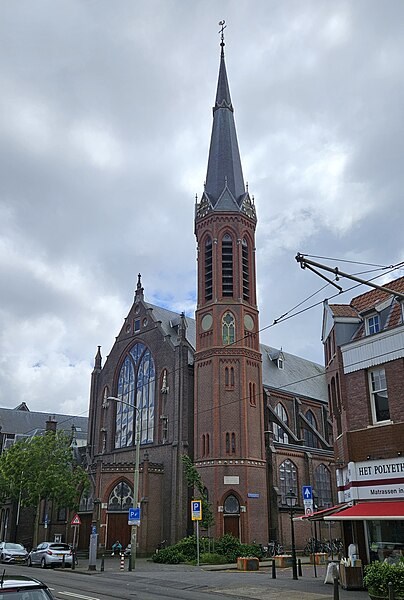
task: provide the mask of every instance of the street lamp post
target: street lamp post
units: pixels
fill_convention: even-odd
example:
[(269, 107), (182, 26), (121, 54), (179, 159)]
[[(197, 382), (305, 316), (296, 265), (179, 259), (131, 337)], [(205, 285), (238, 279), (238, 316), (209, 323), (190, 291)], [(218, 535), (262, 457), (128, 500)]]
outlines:
[[(138, 424), (136, 421), (136, 441), (134, 479), (134, 488), (133, 499), (134, 507), (138, 507), (139, 481), (140, 446), (140, 425), (138, 428)], [(135, 570), (137, 539), (137, 525), (132, 525), (131, 528), (131, 568)], [(137, 411), (138, 418), (140, 411), (138, 407), (122, 400), (120, 398), (109, 396), (106, 401), (111, 401), (120, 402), (129, 406)]]
[(296, 551), (295, 542), (294, 527), (293, 514), (293, 510), (295, 506), (297, 501), (297, 497), (292, 488), (291, 488), (289, 492), (285, 497), (286, 503), (290, 510), (291, 532), (292, 554), (292, 567), (293, 579), (296, 580), (298, 579), (297, 570)]

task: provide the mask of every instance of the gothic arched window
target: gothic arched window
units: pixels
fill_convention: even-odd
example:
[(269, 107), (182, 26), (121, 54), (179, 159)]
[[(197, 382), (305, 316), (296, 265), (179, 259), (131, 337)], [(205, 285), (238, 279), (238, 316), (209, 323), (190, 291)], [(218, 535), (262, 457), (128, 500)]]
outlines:
[[(289, 436), (281, 426), (274, 422), (273, 427), (274, 441), (287, 444), (289, 443)], [(283, 404), (279, 403), (275, 406), (275, 412), (281, 421), (287, 425), (288, 425), (288, 416)]]
[(249, 259), (248, 244), (247, 240), (243, 237), (242, 244), (242, 276), (243, 298), (244, 300), (249, 301), (250, 299), (250, 286), (249, 263)]
[(239, 514), (240, 512), (240, 505), (238, 500), (233, 494), (229, 494), (226, 498), (224, 502), (223, 511), (226, 514)]
[(297, 471), (297, 469), (293, 462), (287, 459), (279, 466), (279, 486), (281, 494), (281, 503), (286, 505), (286, 495), (292, 490), (298, 498)]
[(233, 315), (229, 311), (223, 316), (222, 323), (222, 335), (223, 345), (233, 344), (235, 340), (235, 320)]
[(205, 256), (204, 254), (205, 261), (204, 265), (205, 271), (205, 300), (207, 301), (212, 300), (213, 294), (213, 271), (212, 264), (213, 266), (212, 255), (212, 240), (209, 236), (205, 242)]
[(155, 381), (155, 368), (153, 359), (149, 349), (143, 343), (138, 342), (131, 348), (124, 361), (119, 374), (117, 396), (123, 401), (117, 404), (115, 442), (115, 448), (121, 448), (131, 446), (135, 444), (134, 427), (134, 422), (140, 435), (140, 440), (142, 444), (153, 442), (154, 436)]
[(232, 237), (228, 234), (224, 234), (222, 241), (222, 295), (225, 297), (229, 297), (233, 296), (233, 242)]
[[(318, 438), (312, 430), (305, 427), (304, 430), (304, 441), (306, 446), (314, 448), (318, 448)], [(306, 418), (311, 425), (317, 430), (317, 425), (315, 417), (312, 411), (308, 410), (305, 415)]]
[(88, 512), (93, 510), (94, 506), (93, 498), (93, 494), (92, 490), (86, 490), (82, 492), (79, 503), (79, 511), (82, 512)]
[(111, 493), (109, 497), (108, 504), (108, 511), (128, 511), (129, 508), (133, 506), (133, 491), (129, 485), (125, 482), (121, 480), (114, 488)]
[(332, 506), (331, 478), (331, 474), (328, 468), (324, 464), (320, 464), (315, 470), (314, 474), (315, 482), (315, 488), (317, 493), (318, 499), (318, 508), (328, 508)]

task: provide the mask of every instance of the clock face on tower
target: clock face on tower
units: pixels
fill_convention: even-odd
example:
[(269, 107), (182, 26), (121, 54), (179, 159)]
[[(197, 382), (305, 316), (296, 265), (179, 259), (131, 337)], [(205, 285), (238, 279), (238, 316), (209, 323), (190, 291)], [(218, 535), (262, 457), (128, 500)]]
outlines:
[(207, 330), (211, 329), (213, 322), (213, 318), (211, 313), (208, 313), (203, 316), (201, 323), (202, 329), (205, 331), (209, 331)]
[(251, 315), (247, 314), (244, 317), (244, 324), (245, 328), (249, 331), (252, 331), (254, 328), (254, 321)]

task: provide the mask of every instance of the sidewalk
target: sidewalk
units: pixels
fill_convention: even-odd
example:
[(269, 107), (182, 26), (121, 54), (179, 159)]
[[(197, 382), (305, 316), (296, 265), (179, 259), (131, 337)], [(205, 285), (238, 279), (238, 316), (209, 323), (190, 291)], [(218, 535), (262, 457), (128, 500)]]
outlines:
[[(119, 557), (106, 556), (104, 560), (104, 572), (109, 576), (134, 580), (141, 584), (146, 583), (157, 586), (163, 587), (169, 584), (171, 588), (186, 589), (191, 589), (228, 595), (229, 600), (233, 597), (255, 600), (333, 600), (334, 589), (332, 584), (324, 584), (326, 566), (317, 566), (317, 579), (314, 575), (313, 565), (308, 564), (308, 558), (302, 566), (302, 576), (293, 581), (291, 568), (276, 569), (276, 579), (272, 579), (272, 561), (261, 562), (259, 571), (251, 572), (237, 571), (236, 564), (222, 565), (205, 565), (195, 566), (182, 564), (173, 565), (154, 563), (151, 559), (137, 558), (135, 568), (132, 572), (128, 572), (128, 559), (125, 560), (125, 568), (121, 571)], [(339, 586), (339, 600), (368, 600), (369, 596), (366, 591), (344, 590)], [(101, 566), (101, 559), (97, 560), (96, 571), (88, 569), (88, 560), (82, 559), (76, 568), (77, 572), (102, 577)]]

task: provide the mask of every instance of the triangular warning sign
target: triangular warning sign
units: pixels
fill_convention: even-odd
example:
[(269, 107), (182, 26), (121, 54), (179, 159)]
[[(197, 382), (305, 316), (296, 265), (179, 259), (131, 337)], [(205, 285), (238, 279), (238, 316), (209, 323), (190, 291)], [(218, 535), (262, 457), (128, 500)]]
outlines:
[(71, 525), (81, 525), (81, 520), (78, 514), (75, 514), (75, 515), (71, 521)]

